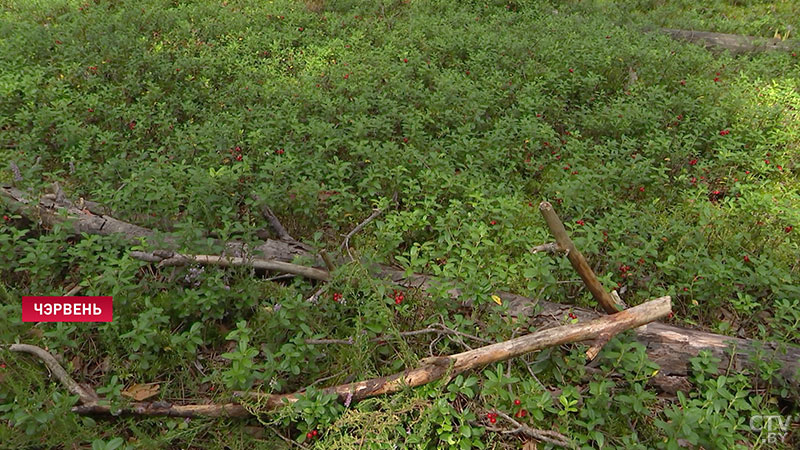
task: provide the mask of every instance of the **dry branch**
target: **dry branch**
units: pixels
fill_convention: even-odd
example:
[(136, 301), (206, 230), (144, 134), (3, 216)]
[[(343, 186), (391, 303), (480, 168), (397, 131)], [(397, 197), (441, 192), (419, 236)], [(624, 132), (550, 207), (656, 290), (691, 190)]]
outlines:
[[(668, 315), (671, 310), (671, 301), (669, 297), (662, 297), (615, 314), (601, 317), (589, 322), (566, 325), (539, 331), (510, 340), (449, 356), (422, 359), (419, 367), (388, 376), (326, 388), (323, 392), (337, 394), (341, 402), (349, 397), (353, 402), (375, 396), (398, 392), (406, 388), (419, 386), (450, 376), (553, 346), (595, 339), (614, 330), (625, 330), (638, 327)], [(286, 402), (296, 402), (299, 394), (268, 394), (250, 393), (261, 400), (260, 404), (264, 410), (275, 408)]]
[(11, 351), (31, 354), (40, 358), (61, 384), (72, 394), (78, 396), (81, 403), (91, 403), (98, 400), (97, 394), (89, 388), (87, 389), (76, 382), (61, 366), (52, 354), (37, 346), (25, 344), (12, 344), (7, 347)]
[(93, 403), (76, 406), (72, 408), (73, 412), (86, 415), (95, 414), (134, 415), (149, 416), (194, 417), (247, 417), (252, 415), (243, 405), (235, 403), (213, 404), (199, 404), (177, 405), (167, 402), (136, 402), (120, 409), (114, 409), (109, 405)]
[(792, 41), (786, 41), (779, 39), (770, 39), (758, 37), (741, 35), (698, 31), (662, 28), (660, 31), (669, 35), (675, 39), (684, 40), (712, 47), (718, 47), (736, 53), (774, 51), (791, 51), (800, 48), (800, 44)]
[(550, 430), (545, 430), (535, 429), (519, 422), (512, 418), (502, 411), (495, 411), (498, 415), (511, 423), (516, 428), (511, 430), (504, 430), (491, 427), (486, 427), (491, 431), (500, 432), (504, 434), (512, 434), (521, 433), (542, 442), (546, 442), (563, 447), (572, 448), (573, 446), (572, 442), (565, 436), (557, 432)]
[(177, 266), (189, 264), (211, 265), (225, 267), (251, 267), (256, 269), (277, 271), (304, 276), (304, 277), (322, 281), (329, 281), (331, 275), (327, 271), (310, 267), (280, 261), (255, 258), (246, 258), (211, 255), (197, 255), (175, 254), (168, 258), (162, 258), (153, 253), (149, 253), (136, 251), (133, 251), (129, 254), (134, 258), (150, 262), (157, 262), (160, 267), (171, 266)]
[[(419, 386), (453, 375), (519, 356), (531, 352), (554, 346), (594, 339), (612, 330), (621, 330), (635, 328), (665, 316), (671, 312), (671, 302), (669, 297), (662, 297), (616, 314), (602, 317), (589, 322), (562, 326), (535, 332), (524, 336), (450, 356), (427, 358), (421, 360), (421, 366), (388, 376), (326, 388), (324, 392), (335, 393), (341, 401), (356, 401), (375, 396), (398, 392), (406, 388)], [(166, 402), (136, 402), (114, 413), (110, 405), (99, 404), (97, 398), (84, 390), (67, 374), (49, 353), (37, 347), (14, 344), (10, 349), (31, 353), (41, 358), (70, 391), (79, 395), (83, 404), (72, 408), (74, 412), (85, 414), (128, 414), (154, 416), (201, 417), (243, 417), (251, 414), (244, 406), (237, 404), (174, 405)], [(268, 395), (257, 393), (247, 393), (259, 400), (260, 410), (265, 411), (296, 401), (301, 393)]]
[(618, 311), (615, 301), (602, 285), (599, 281), (583, 256), (577, 249), (565, 230), (564, 226), (549, 202), (542, 202), (539, 207), (540, 211), (544, 218), (559, 247), (566, 251), (566, 255), (573, 267), (578, 273), (589, 291), (607, 313), (613, 314)]

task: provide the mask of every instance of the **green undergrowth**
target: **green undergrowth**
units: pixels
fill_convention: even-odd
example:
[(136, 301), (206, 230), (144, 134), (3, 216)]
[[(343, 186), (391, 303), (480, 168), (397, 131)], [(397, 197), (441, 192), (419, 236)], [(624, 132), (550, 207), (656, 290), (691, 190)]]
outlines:
[[(594, 304), (567, 260), (529, 250), (552, 239), (536, 207), (548, 199), (608, 290), (617, 289), (630, 306), (664, 295), (673, 296), (674, 323), (736, 336), (800, 345), (799, 229), (800, 65), (792, 53), (720, 55), (643, 29), (657, 25), (767, 36), (785, 31), (795, 10), (792, 2), (712, 2), (705, 8), (686, 2), (318, 1), (0, 0), (0, 180), (38, 198), (56, 181), (69, 198), (96, 201), (121, 220), (175, 234), (186, 253), (220, 253), (214, 239), (257, 243), (268, 224), (260, 208), (267, 203), (296, 238), (348, 260), (338, 249), (344, 235), (379, 207), (384, 212), (350, 240), (359, 263), (340, 263), (332, 282), (323, 286), (299, 278), (274, 280), (245, 268), (159, 268), (131, 258), (129, 245), (114, 237), (72, 236), (63, 226), (47, 230), (1, 206), (0, 269), (0, 341), (36, 344), (58, 353), (69, 372), (120, 407), (133, 384), (158, 383), (157, 401), (231, 400), (232, 391), (291, 392), (311, 386), (301, 402), (268, 415), (257, 401), (244, 402), (258, 417), (251, 419), (87, 418), (68, 412), (75, 402), (32, 357), (0, 352), (0, 447), (209, 448), (289, 447), (284, 438), (319, 448), (517, 448), (524, 438), (493, 432), (488, 413), (501, 410), (532, 427), (558, 431), (583, 448), (771, 448), (769, 432), (750, 427), (753, 415), (795, 416), (779, 399), (789, 392), (773, 383), (750, 385), (749, 373), (722, 367), (707, 354), (693, 360), (691, 393), (675, 398), (660, 397), (647, 383), (658, 371), (628, 334), (613, 340), (587, 370), (582, 344), (552, 349), (391, 396), (343, 406), (318, 388), (394, 373), (428, 356), (454, 353), (483, 343), (453, 336), (398, 334), (437, 323), (494, 342), (535, 330), (529, 323), (510, 321), (490, 296), (498, 289), (584, 307)], [(77, 284), (81, 295), (114, 295), (113, 323), (21, 323), (21, 295), (62, 295)], [(389, 285), (368, 269), (374, 262), (457, 280), (470, 306), (449, 299), (446, 287), (426, 293)], [(353, 343), (313, 345), (307, 339), (351, 339)], [(762, 363), (762, 377), (776, 369)]]

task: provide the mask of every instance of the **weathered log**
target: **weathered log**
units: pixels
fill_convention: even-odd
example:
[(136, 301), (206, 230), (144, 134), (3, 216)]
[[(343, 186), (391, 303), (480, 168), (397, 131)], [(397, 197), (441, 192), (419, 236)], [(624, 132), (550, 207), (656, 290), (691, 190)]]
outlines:
[(79, 414), (88, 415), (110, 414), (117, 415), (162, 416), (181, 417), (236, 417), (240, 418), (251, 416), (250, 412), (243, 406), (237, 403), (209, 404), (196, 404), (178, 405), (167, 402), (158, 401), (156, 402), (136, 402), (118, 410), (112, 409), (110, 405), (105, 404), (91, 403), (73, 407), (72, 411)]
[[(126, 242), (137, 245), (144, 239), (158, 246), (160, 250), (159, 261), (170, 256), (169, 251), (178, 250), (178, 238), (167, 234), (159, 234), (150, 229), (119, 220), (106, 214), (95, 214), (87, 208), (82, 208), (58, 194), (43, 196), (38, 202), (29, 199), (21, 190), (8, 186), (1, 186), (0, 191), (0, 199), (3, 199), (11, 211), (22, 215), (30, 220), (41, 224), (46, 228), (51, 228), (57, 224), (71, 224), (74, 234), (117, 235)], [(226, 256), (243, 257), (251, 255), (263, 260), (291, 262), (300, 257), (306, 257), (322, 266), (323, 262), (312, 256), (304, 244), (268, 239), (259, 245), (250, 249), (242, 242), (235, 241), (215, 243), (224, 248)]]
[(660, 31), (669, 35), (675, 39), (688, 41), (701, 44), (710, 47), (716, 47), (729, 50), (733, 53), (739, 53), (773, 51), (788, 51), (797, 50), (800, 46), (797, 42), (741, 35), (698, 31), (662, 28)]

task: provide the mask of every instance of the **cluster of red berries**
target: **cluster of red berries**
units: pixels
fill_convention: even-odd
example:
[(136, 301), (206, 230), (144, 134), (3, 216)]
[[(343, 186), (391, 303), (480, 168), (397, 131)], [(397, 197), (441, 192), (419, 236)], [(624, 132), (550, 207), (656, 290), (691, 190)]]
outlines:
[(334, 293), (333, 296), (333, 301), (338, 303), (339, 301), (340, 303), (343, 298), (343, 295), (340, 293)]
[(315, 429), (308, 432), (307, 431), (306, 438), (310, 440), (318, 436), (318, 430)]
[(241, 161), (243, 160), (242, 151), (241, 147), (237, 146), (233, 148), (229, 150), (229, 151), (232, 156), (237, 161)]
[(689, 161), (689, 165), (693, 166), (697, 164), (698, 160), (696, 158), (694, 159), (693, 159)]
[(89, 66), (88, 70), (95, 74), (98, 72), (98, 67), (96, 66)]
[(577, 224), (582, 226), (585, 225), (585, 221), (583, 220), (577, 220), (576, 223)]
[[(793, 228), (792, 226), (787, 226), (784, 228), (784, 232), (787, 233), (788, 233), (792, 232)], [(6, 217), (8, 216), (4, 216), (4, 220)]]
[(730, 130), (725, 129), (723, 130), (722, 130), (718, 133), (722, 136), (725, 136), (729, 134), (730, 132)]
[(577, 315), (576, 315), (572, 312), (571, 311), (568, 315), (569, 318), (573, 320), (577, 319)]
[(395, 290), (393, 290), (393, 292), (392, 296), (395, 302), (395, 304), (399, 305), (403, 302), (404, 298), (404, 296), (403, 292)]
[(277, 155), (283, 155), (285, 152), (283, 148), (281, 148), (275, 151), (276, 156)]
[(492, 424), (496, 423), (498, 415), (497, 413), (489, 412), (488, 414), (487, 412), (487, 417)]

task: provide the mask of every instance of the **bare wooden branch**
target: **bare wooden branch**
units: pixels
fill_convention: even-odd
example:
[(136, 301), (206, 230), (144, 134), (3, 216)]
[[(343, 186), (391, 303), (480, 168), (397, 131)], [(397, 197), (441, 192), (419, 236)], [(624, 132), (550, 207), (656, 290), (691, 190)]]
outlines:
[(346, 249), (351, 260), (354, 259), (350, 251), (349, 245), (349, 241), (352, 237), (354, 235), (360, 231), (368, 224), (380, 215), (383, 211), (383, 209), (377, 209), (377, 208), (373, 210), (372, 214), (350, 231), (345, 237), (341, 245), (341, 249)]
[(741, 35), (698, 31), (662, 28), (660, 31), (669, 35), (675, 39), (688, 41), (701, 44), (706, 46), (715, 47), (726, 49), (734, 53), (774, 51), (788, 51), (797, 50), (800, 46), (797, 42)]
[(583, 281), (587, 288), (600, 305), (607, 313), (612, 314), (617, 313), (618, 310), (613, 299), (610, 295), (604, 288), (597, 278), (586, 260), (570, 239), (563, 224), (555, 212), (552, 206), (549, 202), (542, 202), (539, 207), (540, 211), (544, 218), (559, 247), (567, 251), (567, 257)]
[(79, 384), (66, 372), (51, 353), (37, 346), (25, 344), (12, 344), (8, 346), (9, 351), (27, 353), (35, 356), (42, 360), (42, 361), (61, 384), (72, 394), (78, 396), (81, 403), (92, 403), (98, 400), (98, 396), (94, 391)]
[(550, 430), (545, 430), (535, 429), (517, 421), (502, 411), (494, 411), (497, 415), (510, 422), (516, 428), (512, 430), (496, 430), (492, 429), (491, 431), (500, 431), (501, 433), (508, 434), (522, 433), (539, 441), (546, 442), (563, 447), (572, 448), (573, 445), (570, 439), (560, 433)]
[(176, 254), (168, 258), (163, 258), (152, 253), (133, 251), (129, 254), (134, 258), (150, 262), (157, 262), (160, 267), (185, 265), (190, 264), (211, 265), (225, 267), (251, 267), (256, 269), (278, 271), (302, 276), (311, 279), (326, 281), (330, 281), (330, 275), (327, 271), (315, 268), (280, 261), (255, 258), (247, 258), (211, 255), (198, 255)]
[[(539, 331), (500, 343), (493, 344), (446, 357), (425, 358), (419, 367), (388, 376), (326, 388), (324, 392), (336, 394), (343, 402), (349, 395), (353, 402), (374, 396), (394, 393), (406, 388), (419, 386), (442, 378), (446, 375), (454, 376), (460, 373), (519, 356), (531, 352), (563, 344), (595, 339), (611, 330), (624, 330), (638, 327), (668, 315), (671, 310), (671, 297), (662, 297), (612, 315), (604, 316), (588, 322), (561, 326)], [(297, 401), (299, 393), (291, 394), (273, 394), (247, 393), (260, 399), (260, 404), (265, 410), (275, 408), (284, 403)]]
[[(398, 392), (406, 388), (420, 386), (450, 376), (522, 355), (526, 353), (564, 344), (594, 339), (611, 329), (632, 329), (663, 317), (671, 312), (671, 301), (669, 297), (662, 297), (613, 315), (604, 316), (590, 322), (567, 325), (539, 331), (517, 338), (453, 355), (421, 359), (419, 367), (391, 375), (322, 389), (323, 392), (336, 394), (340, 401), (358, 401), (370, 397)], [(175, 405), (164, 402), (143, 403), (138, 401), (123, 409), (118, 413), (154, 416), (161, 415), (184, 417), (242, 417), (252, 414), (243, 406), (235, 403), (212, 405)], [(290, 394), (266, 394), (249, 392), (241, 394), (258, 399), (260, 413), (297, 401), (302, 392)], [(74, 412), (85, 414), (110, 414), (112, 410), (111, 406), (92, 403), (72, 408)]]

